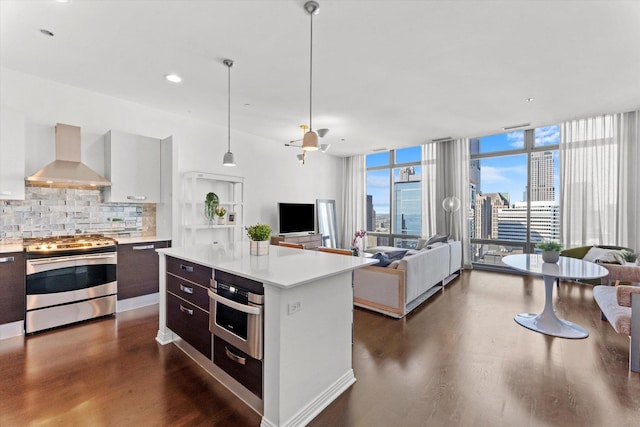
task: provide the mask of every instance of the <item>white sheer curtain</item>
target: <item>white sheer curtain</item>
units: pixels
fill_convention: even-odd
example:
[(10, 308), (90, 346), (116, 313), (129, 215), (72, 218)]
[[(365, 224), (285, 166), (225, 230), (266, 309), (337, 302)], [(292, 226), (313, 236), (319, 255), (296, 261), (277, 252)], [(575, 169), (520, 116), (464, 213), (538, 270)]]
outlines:
[(355, 155), (344, 160), (343, 167), (343, 175), (345, 180), (342, 191), (342, 211), (341, 244), (341, 248), (348, 248), (355, 232), (362, 229), (366, 229), (366, 166), (365, 155)]
[(640, 154), (638, 138), (640, 134), (639, 111), (631, 112), (570, 121), (563, 124), (560, 144), (561, 196), (560, 201), (562, 242), (565, 248), (595, 244), (616, 245), (640, 249), (640, 171)]
[(429, 142), (423, 146), (423, 162), (422, 191), (424, 207), (422, 221), (423, 235), (428, 236), (435, 234), (446, 234), (448, 217), (446, 212), (443, 208), (442, 203), (445, 198), (451, 196), (457, 197), (460, 201), (461, 207), (457, 212), (452, 213), (453, 217), (452, 228), (449, 233), (451, 238), (462, 241), (464, 268), (471, 268), (469, 241), (469, 211), (470, 207), (469, 172), (470, 165), (469, 142), (467, 138), (450, 141), (438, 142)]
[(436, 164), (437, 142), (428, 142), (422, 146), (422, 169), (421, 186), (423, 206), (422, 217), (422, 236), (427, 238), (436, 234), (438, 230), (436, 226), (437, 220), (436, 218), (439, 213), (438, 207), (436, 183)]

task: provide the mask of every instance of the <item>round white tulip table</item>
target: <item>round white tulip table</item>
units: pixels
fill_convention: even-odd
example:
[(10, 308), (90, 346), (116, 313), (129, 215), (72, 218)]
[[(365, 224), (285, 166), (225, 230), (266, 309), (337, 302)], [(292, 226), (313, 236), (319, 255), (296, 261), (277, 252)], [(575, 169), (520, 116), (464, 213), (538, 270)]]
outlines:
[(586, 338), (590, 335), (587, 330), (577, 324), (558, 318), (554, 311), (552, 298), (555, 278), (568, 279), (592, 279), (606, 276), (609, 272), (603, 267), (594, 263), (567, 257), (560, 257), (558, 263), (545, 263), (539, 254), (517, 254), (503, 257), (502, 262), (515, 269), (536, 275), (543, 275), (545, 287), (545, 305), (543, 310), (540, 314), (528, 313), (522, 313), (515, 316), (514, 320), (519, 324), (531, 330), (548, 335), (562, 338), (579, 339)]

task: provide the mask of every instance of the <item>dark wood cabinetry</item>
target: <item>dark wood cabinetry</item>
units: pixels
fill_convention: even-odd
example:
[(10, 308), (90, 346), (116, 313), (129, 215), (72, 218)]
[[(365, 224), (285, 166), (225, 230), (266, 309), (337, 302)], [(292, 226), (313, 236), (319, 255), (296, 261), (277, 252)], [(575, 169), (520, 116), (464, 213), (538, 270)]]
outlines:
[(10, 253), (0, 253), (0, 324), (10, 323), (24, 320), (25, 314), (26, 288), (25, 281), (26, 274), (25, 271), (25, 259), (24, 252), (14, 252)]
[(212, 269), (201, 265), (170, 257), (166, 257), (167, 271), (167, 326), (184, 340), (209, 359), (211, 359), (212, 350), (211, 335), (209, 328), (209, 305), (208, 290), (212, 276)]
[(118, 300), (126, 299), (156, 293), (159, 291), (159, 259), (156, 249), (170, 247), (170, 241), (155, 241), (132, 244), (118, 244), (118, 251), (117, 275), (118, 285)]

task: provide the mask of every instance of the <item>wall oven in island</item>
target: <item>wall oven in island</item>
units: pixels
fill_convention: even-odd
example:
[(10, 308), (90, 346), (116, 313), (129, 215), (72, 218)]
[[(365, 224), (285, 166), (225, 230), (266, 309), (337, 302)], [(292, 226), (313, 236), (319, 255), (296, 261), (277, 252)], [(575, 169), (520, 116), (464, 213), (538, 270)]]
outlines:
[(113, 314), (116, 310), (117, 288), (116, 272), (117, 258), (116, 243), (113, 239), (100, 235), (75, 235), (33, 239), (25, 239), (26, 263), (26, 305), (25, 328), (26, 334), (94, 318)]
[(262, 398), (263, 365), (262, 360), (263, 356), (264, 314), (264, 289), (262, 283), (214, 269), (214, 278), (209, 292), (210, 302), (210, 318), (209, 329), (213, 336), (213, 363), (258, 397)]

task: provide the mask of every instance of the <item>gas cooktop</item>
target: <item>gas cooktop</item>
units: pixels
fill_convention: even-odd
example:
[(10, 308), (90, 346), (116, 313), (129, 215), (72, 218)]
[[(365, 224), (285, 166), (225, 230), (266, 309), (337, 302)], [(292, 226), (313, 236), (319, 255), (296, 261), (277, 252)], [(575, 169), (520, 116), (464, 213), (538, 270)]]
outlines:
[(26, 252), (39, 252), (62, 251), (67, 251), (77, 249), (81, 249), (115, 246), (117, 242), (113, 239), (99, 234), (84, 234), (82, 235), (75, 235), (53, 236), (34, 238), (28, 238), (24, 239), (24, 244)]

